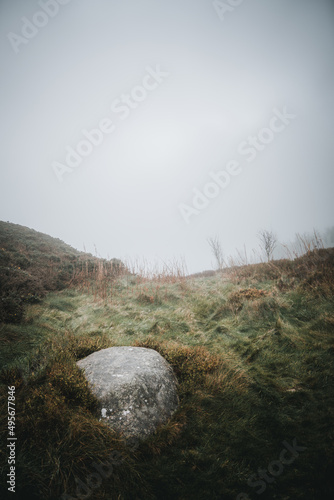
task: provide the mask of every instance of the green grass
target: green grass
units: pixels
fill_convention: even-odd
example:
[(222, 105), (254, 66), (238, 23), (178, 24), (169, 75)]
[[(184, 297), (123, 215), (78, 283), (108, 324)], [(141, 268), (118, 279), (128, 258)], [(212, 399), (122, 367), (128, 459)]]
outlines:
[[(113, 473), (94, 490), (90, 498), (98, 500), (166, 499), (227, 499), (258, 498), (259, 487), (248, 486), (248, 479), (278, 460), (285, 441), (292, 444), (295, 437), (298, 444), (307, 448), (270, 483), (259, 497), (265, 499), (330, 499), (333, 495), (331, 470), (334, 461), (333, 430), (334, 404), (334, 326), (333, 293), (328, 277), (332, 264), (332, 254), (328, 254), (327, 271), (323, 272), (324, 260), (319, 261), (320, 274), (316, 275), (317, 262), (313, 261), (308, 275), (302, 261), (293, 264), (285, 261), (280, 274), (270, 265), (251, 266), (229, 276), (227, 271), (214, 276), (175, 280), (170, 283), (142, 280), (138, 277), (123, 276), (113, 283), (112, 293), (102, 299), (94, 292), (85, 293), (77, 287), (49, 293), (40, 303), (28, 304), (21, 324), (1, 324), (1, 355), (1, 465), (2, 488), (5, 483), (7, 420), (6, 394), (8, 385), (16, 385), (17, 479), (17, 498), (57, 499), (65, 492), (78, 499), (77, 484), (86, 484), (94, 469), (92, 462), (105, 463), (113, 450), (122, 458), (114, 463)], [(97, 403), (75, 362), (98, 349), (119, 345), (134, 345), (150, 347), (160, 352), (172, 366), (179, 382), (180, 406), (170, 421), (136, 449), (129, 447), (121, 436), (107, 428), (98, 420)]]

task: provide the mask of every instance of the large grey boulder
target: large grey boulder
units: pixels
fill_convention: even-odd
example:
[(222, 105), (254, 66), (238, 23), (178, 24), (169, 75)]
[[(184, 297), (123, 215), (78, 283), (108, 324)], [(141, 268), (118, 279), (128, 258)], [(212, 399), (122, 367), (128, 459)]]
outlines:
[(178, 406), (177, 384), (176, 379), (170, 366), (160, 354), (152, 349), (136, 347), (112, 347), (94, 353), (76, 363), (83, 370), (93, 392), (100, 401), (101, 420), (114, 429), (123, 433), (125, 437), (134, 437), (142, 439), (153, 433), (158, 425), (166, 422), (171, 416)]

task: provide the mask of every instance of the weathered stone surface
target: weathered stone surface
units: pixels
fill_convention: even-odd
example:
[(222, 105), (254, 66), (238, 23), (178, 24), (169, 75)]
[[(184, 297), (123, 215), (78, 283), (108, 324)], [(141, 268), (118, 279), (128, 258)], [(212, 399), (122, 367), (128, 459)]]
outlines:
[(153, 433), (158, 425), (166, 422), (177, 408), (178, 402), (176, 379), (170, 366), (159, 353), (151, 349), (136, 347), (113, 347), (96, 352), (76, 363), (83, 370), (93, 392), (99, 400), (101, 405), (101, 415), (100, 419), (114, 429), (120, 431), (127, 437), (134, 437), (143, 438)]

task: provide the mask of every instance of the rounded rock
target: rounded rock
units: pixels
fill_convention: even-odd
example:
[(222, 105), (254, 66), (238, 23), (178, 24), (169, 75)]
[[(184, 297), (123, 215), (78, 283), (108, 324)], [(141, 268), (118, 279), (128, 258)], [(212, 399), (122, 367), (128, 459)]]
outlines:
[(152, 349), (137, 347), (124, 347), (113, 347), (96, 352), (77, 362), (78, 367), (83, 369), (92, 391), (100, 402), (100, 419), (113, 429), (122, 433), (127, 437), (134, 437), (142, 439), (154, 432), (158, 425), (166, 423), (178, 406), (177, 382), (171, 367), (163, 357), (156, 351)]

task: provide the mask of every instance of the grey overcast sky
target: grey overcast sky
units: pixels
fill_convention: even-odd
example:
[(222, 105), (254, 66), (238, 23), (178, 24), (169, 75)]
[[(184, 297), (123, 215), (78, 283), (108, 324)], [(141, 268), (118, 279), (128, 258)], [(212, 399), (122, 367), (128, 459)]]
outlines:
[(212, 268), (212, 260), (207, 238), (216, 234), (220, 238), (225, 252), (231, 254), (244, 245), (250, 249), (257, 245), (256, 233), (262, 228), (274, 229), (281, 241), (291, 240), (296, 233), (333, 226), (334, 16), (334, 2), (330, 0), (168, 0), (0, 0), (1, 72), (1, 186), (0, 219), (27, 226), (59, 238), (77, 248), (95, 253), (94, 244), (100, 256), (163, 261), (184, 257), (190, 272)]

